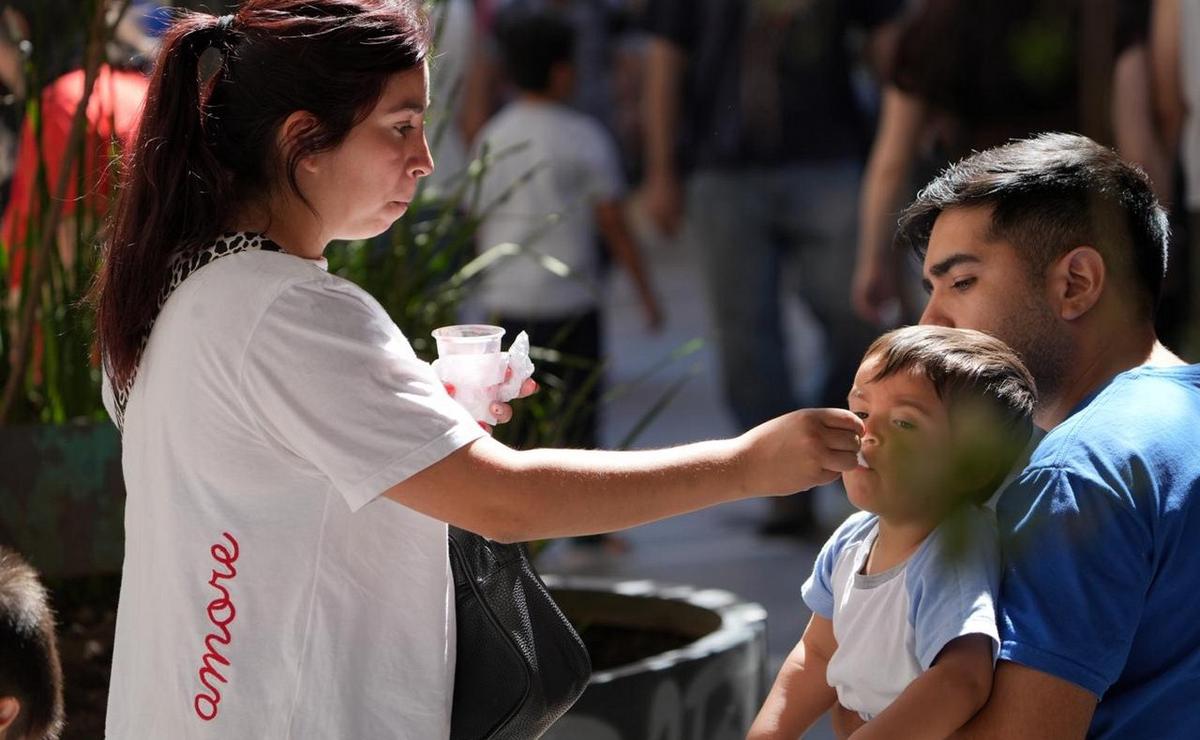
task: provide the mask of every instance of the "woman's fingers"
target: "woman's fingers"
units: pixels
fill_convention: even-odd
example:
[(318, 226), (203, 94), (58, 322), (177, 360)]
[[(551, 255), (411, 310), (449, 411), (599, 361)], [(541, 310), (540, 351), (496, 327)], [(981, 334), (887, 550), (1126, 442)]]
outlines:
[(513, 413), (512, 407), (509, 404), (497, 402), (490, 405), (490, 410), (496, 421), (499, 424), (507, 423), (511, 420)]

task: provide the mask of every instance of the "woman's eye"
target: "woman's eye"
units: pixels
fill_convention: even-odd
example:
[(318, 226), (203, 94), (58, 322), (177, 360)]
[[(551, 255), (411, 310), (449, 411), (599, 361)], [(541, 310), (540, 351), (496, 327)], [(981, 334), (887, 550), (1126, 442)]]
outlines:
[(410, 124), (401, 124), (394, 127), (394, 128), (399, 134), (403, 136), (414, 129), (414, 126)]
[(894, 425), (901, 429), (908, 430), (914, 430), (917, 428), (916, 425), (908, 421), (901, 419), (896, 419), (892, 421)]
[(974, 285), (977, 279), (974, 277), (968, 277), (956, 280), (953, 282), (951, 287), (955, 290), (960, 291), (964, 291)]

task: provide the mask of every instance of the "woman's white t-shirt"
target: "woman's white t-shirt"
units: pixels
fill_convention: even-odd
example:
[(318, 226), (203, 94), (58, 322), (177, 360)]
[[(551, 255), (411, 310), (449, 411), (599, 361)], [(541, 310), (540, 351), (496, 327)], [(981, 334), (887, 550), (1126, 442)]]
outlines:
[(323, 271), (323, 263), (274, 252), (248, 251), (218, 259), (189, 276), (165, 304), (150, 338), (124, 418), (123, 465), (127, 489), (125, 554), (106, 729), (108, 737), (134, 740), (204, 738), (443, 738), (448, 735), (455, 655), (453, 595), (448, 562), (446, 525), (379, 495), (484, 434), (451, 398), (377, 302), (354, 284)]

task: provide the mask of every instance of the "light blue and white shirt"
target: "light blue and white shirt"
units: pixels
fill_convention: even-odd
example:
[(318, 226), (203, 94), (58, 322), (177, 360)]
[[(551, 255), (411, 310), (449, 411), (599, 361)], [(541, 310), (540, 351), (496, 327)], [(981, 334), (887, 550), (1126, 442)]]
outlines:
[(994, 660), (999, 646), (994, 599), (999, 589), (1000, 558), (994, 513), (974, 505), (933, 531), (910, 558), (886, 571), (869, 575), (862, 573), (878, 533), (878, 517), (865, 511), (850, 516), (824, 545), (802, 590), (804, 601), (814, 613), (831, 620), (838, 646), (827, 668), (827, 683), (836, 689), (840, 704), (868, 720), (882, 712), (919, 674), (929, 669), (943, 648), (953, 639), (970, 634), (984, 634), (992, 640)]

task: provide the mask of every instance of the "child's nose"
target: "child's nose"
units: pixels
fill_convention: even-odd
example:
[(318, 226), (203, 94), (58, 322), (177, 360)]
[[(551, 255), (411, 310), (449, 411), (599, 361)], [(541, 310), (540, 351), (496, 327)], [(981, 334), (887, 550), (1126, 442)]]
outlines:
[(868, 418), (864, 420), (864, 432), (861, 438), (861, 446), (866, 447), (869, 445), (879, 445), (882, 441), (881, 435), (878, 432), (877, 425), (879, 422), (872, 418)]

